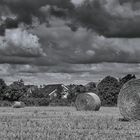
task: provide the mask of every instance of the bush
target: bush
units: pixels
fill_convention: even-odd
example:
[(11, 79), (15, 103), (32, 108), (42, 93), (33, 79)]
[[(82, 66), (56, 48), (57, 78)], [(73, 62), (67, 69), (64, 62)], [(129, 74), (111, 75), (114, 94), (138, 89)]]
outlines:
[(20, 81), (16, 81), (11, 84), (12, 85), (7, 86), (6, 91), (5, 89), (4, 99), (10, 101), (18, 101), (20, 97), (21, 98), (24, 97), (25, 93), (26, 93), (24, 84), (23, 80), (18, 80)]
[(6, 101), (2, 101), (4, 100), (0, 101), (0, 107), (8, 107), (12, 106), (12, 102)]
[(26, 106), (48, 106), (50, 102), (50, 99), (48, 98), (22, 98), (24, 99), (20, 99), (20, 101), (24, 102)]
[(71, 103), (66, 99), (54, 99), (56, 100), (52, 100), (49, 105), (52, 106), (71, 106)]
[(87, 92), (91, 92), (96, 93), (96, 83), (94, 82), (89, 82), (89, 83), (85, 85), (86, 91)]
[(5, 92), (7, 86), (4, 80), (2, 79), (0, 79), (0, 100), (3, 100)]
[(69, 93), (67, 97), (68, 101), (70, 104), (74, 102), (75, 102), (77, 95), (82, 93), (86, 92), (86, 87), (82, 85), (69, 85)]
[(117, 103), (117, 99), (120, 89), (119, 83), (117, 79), (113, 77), (109, 76), (106, 77), (98, 84), (97, 89), (97, 93), (101, 100), (102, 104), (102, 105), (109, 106), (116, 105)]
[(119, 79), (120, 85), (121, 88), (125, 83), (129, 81), (129, 80), (136, 79), (136, 76), (133, 74), (128, 74), (122, 78)]
[(24, 103), (20, 101), (19, 103), (19, 101), (15, 101), (12, 106), (14, 108), (24, 108), (25, 106), (25, 104)]

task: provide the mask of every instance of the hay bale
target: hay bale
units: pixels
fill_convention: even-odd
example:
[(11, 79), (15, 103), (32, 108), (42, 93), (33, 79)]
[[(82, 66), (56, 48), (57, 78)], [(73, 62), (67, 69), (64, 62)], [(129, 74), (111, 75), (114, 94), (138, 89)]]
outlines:
[(14, 108), (21, 108), (25, 107), (25, 104), (23, 102), (15, 101), (13, 105), (11, 106)]
[(123, 119), (130, 120), (140, 120), (140, 79), (135, 79), (137, 80), (131, 80), (129, 81), (125, 84), (123, 86), (120, 91), (119, 95), (118, 96), (118, 105), (121, 115), (125, 118)]
[(75, 104), (76, 107), (78, 111), (84, 110), (87, 111), (87, 110), (98, 111), (100, 109), (101, 103), (100, 98), (94, 93), (90, 93), (92, 92), (88, 93), (79, 94), (76, 99)]

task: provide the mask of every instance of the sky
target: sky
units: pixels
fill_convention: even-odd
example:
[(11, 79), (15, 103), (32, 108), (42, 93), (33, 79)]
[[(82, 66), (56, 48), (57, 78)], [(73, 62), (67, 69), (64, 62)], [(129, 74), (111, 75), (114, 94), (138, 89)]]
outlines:
[(80, 4), (84, 1), (82, 0), (72, 0), (73, 3), (77, 5), (78, 4)]
[[(140, 21), (140, 2), (136, 0), (89, 0), (90, 6), (86, 3), (82, 5), (83, 0), (72, 0), (72, 4), (69, 0), (67, 4), (62, 0), (60, 4), (57, 0), (39, 0), (24, 0), (24, 4), (22, 0), (1, 0), (0, 5), (0, 78), (2, 78), (9, 84), (16, 80), (23, 79), (26, 84), (36, 84), (38, 85), (60, 83), (69, 84), (85, 84), (92, 81), (98, 82), (106, 76), (110, 75), (115, 77), (120, 78), (130, 73), (140, 77), (140, 27), (139, 29)], [(76, 8), (79, 7), (76, 17), (73, 11), (73, 4)], [(72, 30), (69, 25), (75, 24), (77, 30)]]

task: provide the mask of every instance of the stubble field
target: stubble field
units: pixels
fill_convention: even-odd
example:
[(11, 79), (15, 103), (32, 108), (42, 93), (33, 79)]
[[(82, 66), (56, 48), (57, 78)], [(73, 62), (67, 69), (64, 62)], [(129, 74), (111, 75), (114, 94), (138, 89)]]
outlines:
[(140, 140), (140, 121), (133, 122), (135, 121), (127, 122), (122, 120), (118, 108), (108, 107), (103, 107), (97, 112), (84, 111), (80, 112), (73, 107), (29, 107), (16, 109), (12, 108), (2, 107), (4, 108), (0, 108), (0, 140), (130, 140), (134, 139), (136, 140)]

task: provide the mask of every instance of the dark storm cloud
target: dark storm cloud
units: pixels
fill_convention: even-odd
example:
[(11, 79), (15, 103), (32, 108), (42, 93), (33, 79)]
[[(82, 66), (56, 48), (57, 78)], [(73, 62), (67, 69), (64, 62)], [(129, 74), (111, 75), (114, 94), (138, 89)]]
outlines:
[(38, 11), (41, 6), (45, 5), (45, 0), (39, 0), (41, 1), (34, 0), (36, 1), (31, 0), (27, 1), (29, 0), (23, 0), (25, 1), (19, 0), (1, 0), (0, 4), (8, 7), (13, 13), (18, 15), (18, 20), (21, 21), (25, 22), (26, 23), (31, 23), (32, 21), (32, 15), (36, 15), (39, 14)]
[(45, 65), (45, 59), (50, 61), (50, 63), (55, 64), (67, 63), (76, 64), (81, 64), (109, 62), (128, 63), (138, 63), (140, 62), (140, 58), (139, 53), (140, 53), (140, 49), (139, 45), (140, 41), (139, 39), (127, 39), (107, 38), (103, 37), (96, 34), (83, 28), (79, 28), (79, 30), (75, 32), (72, 32), (69, 28), (65, 26), (57, 19), (53, 21), (60, 24), (58, 27), (54, 26), (56, 27), (46, 28), (45, 26), (41, 26), (32, 32), (38, 35), (42, 44), (43, 49), (47, 56), (48, 57), (43, 57), (38, 64), (46, 66)]
[[(20, 64), (20, 62), (15, 60), (16, 56), (22, 59), (25, 57), (29, 57), (24, 61), (21, 61), (21, 63), (34, 65), (39, 66), (53, 66), (54, 70), (53, 72), (57, 72), (58, 69), (55, 70), (54, 65), (75, 64), (87, 64), (107, 62), (132, 63), (139, 63), (140, 61), (139, 52), (140, 54), (139, 43), (140, 43), (139, 39), (129, 39), (131, 40), (123, 39), (117, 39), (111, 38), (109, 39), (99, 35), (84, 28), (80, 28), (74, 32), (69, 29), (66, 25), (66, 20), (54, 17), (49, 20), (52, 26), (48, 28), (43, 24), (36, 27), (36, 28), (25, 30), (19, 27), (16, 29), (7, 29), (5, 35), (2, 39), (0, 46), (0, 52), (1, 56), (8, 56), (15, 59), (10, 60), (5, 57), (3, 57), (3, 63), (10, 63), (15, 63)], [(125, 9), (128, 9), (129, 13), (125, 12), (121, 16), (125, 17), (129, 17), (130, 12), (127, 4)], [(111, 13), (118, 16), (120, 11), (115, 9)], [(109, 7), (109, 11), (113, 5), (110, 1), (109, 5), (104, 6), (104, 8)], [(60, 67), (59, 71), (67, 72), (67, 70)], [(27, 62), (30, 57), (32, 61)], [(132, 11), (132, 18), (134, 14)], [(135, 14), (139, 12), (137, 10)], [(120, 5), (119, 8), (120, 10)], [(116, 4), (115, 5), (116, 8)]]
[[(126, 39), (126, 37), (140, 37), (139, 28), (140, 20), (139, 1), (132, 4), (130, 1), (122, 0), (121, 3), (117, 0), (98, 0), (94, 0), (93, 5), (89, 5), (84, 9), (78, 8), (78, 17), (82, 26), (87, 28), (80, 27), (73, 32), (67, 25), (73, 21), (77, 22), (74, 20), (75, 14), (71, 15), (74, 7), (68, 2), (70, 0), (0, 0), (0, 29), (4, 36), (0, 36), (0, 76), (5, 78), (9, 82), (23, 78), (26, 83), (36, 83), (40, 84), (57, 83), (63, 82), (68, 83), (74, 83), (94, 81), (98, 80), (107, 75), (119, 75), (130, 73), (134, 73), (139, 75), (140, 63), (140, 39)], [(64, 18), (69, 12), (70, 14), (70, 18)], [(76, 0), (76, 7), (78, 7), (79, 0)], [(47, 27), (48, 18), (51, 26)], [(115, 37), (117, 38), (107, 38), (103, 36), (111, 37)], [(56, 15), (49, 18), (50, 14)], [(125, 37), (125, 39), (121, 38), (118, 39), (117, 37)], [(75, 25), (79, 25), (79, 21), (78, 23)], [(92, 31), (87, 29), (92, 29)]]
[[(34, 17), (38, 18), (39, 22), (48, 24), (48, 16), (53, 15), (60, 17), (64, 17), (68, 15), (67, 14), (71, 12), (74, 7), (74, 5), (69, 1), (71, 0), (23, 0), (1, 0), (0, 2), (0, 6), (4, 9), (2, 10), (4, 11), (0, 10), (1, 14), (6, 16), (9, 14), (12, 14), (16, 16), (16, 18), (14, 19), (6, 19), (0, 27), (0, 35), (4, 35), (4, 30), (7, 28), (13, 28), (17, 27), (19, 23), (24, 22), (24, 23), (29, 25), (33, 23), (32, 22), (33, 17)], [(6, 14), (7, 12), (7, 15)]]
[[(45, 57), (40, 57), (36, 59), (36, 60), (32, 62), (33, 65), (40, 66), (47, 66), (60, 65), (58, 64), (63, 63), (59, 60), (59, 56), (57, 56), (53, 57), (53, 53), (52, 56), (45, 56), (47, 57), (43, 56)], [(50, 55), (51, 55), (51, 54), (50, 53)]]
[[(25, 59), (21, 63), (28, 64), (40, 67), (43, 66), (48, 66), (52, 67), (54, 73), (55, 72), (61, 71), (65, 73), (69, 72), (69, 68), (71, 72), (71, 69), (66, 64), (87, 64), (108, 62), (111, 63), (115, 62), (122, 63), (140, 63), (140, 50), (139, 46), (140, 40), (138, 39), (127, 39), (107, 38), (98, 35), (83, 28), (79, 28), (79, 30), (73, 33), (68, 27), (64, 25), (65, 23), (63, 20), (55, 19), (52, 24), (55, 27), (46, 28), (43, 24), (39, 27), (28, 32), (20, 29), (7, 30), (5, 38), (6, 42), (0, 46), (0, 54), (3, 56), (9, 56), (10, 60), (6, 57), (3, 57), (3, 63), (8, 63), (20, 64), (20, 60), (14, 61), (21, 57), (21, 60)], [(59, 23), (59, 25), (55, 26), (55, 23)], [(60, 69), (57, 65), (61, 65)]]
[(34, 58), (21, 57), (15, 56), (10, 57), (12, 56), (2, 56), (1, 54), (0, 59), (0, 64), (7, 64), (5, 63), (10, 64), (21, 64), (21, 65), (25, 64), (29, 64), (33, 62), (34, 60)]
[(60, 64), (54, 61), (48, 60), (48, 58), (46, 57), (28, 57), (24, 56), (26, 57), (18, 56), (8, 56), (0, 55), (0, 64), (11, 64), (26, 65), (32, 65), (37, 67), (44, 66), (50, 66), (50, 67), (55, 65), (56, 67), (58, 64)]
[(131, 3), (135, 2), (133, 3), (138, 2), (140, 1), (138, 0), (119, 0), (120, 4), (123, 4), (129, 2), (127, 3), (133, 2)]
[(0, 35), (3, 36), (5, 35), (5, 29), (9, 29), (18, 28), (18, 20), (17, 19), (13, 19), (8, 17), (9, 18), (7, 18), (1, 23), (0, 28)]
[[(19, 21), (24, 22), (28, 24), (30, 24), (32, 21), (32, 16), (38, 17), (40, 20), (41, 21), (45, 21), (45, 18), (41, 10), (39, 9), (42, 8), (44, 6), (49, 5), (53, 6), (57, 6), (58, 8), (62, 8), (70, 10), (71, 9), (74, 7), (72, 3), (71, 4), (70, 0), (23, 0), (25, 1), (21, 0), (1, 0), (0, 3), (0, 5), (6, 6), (10, 9), (12, 13), (16, 14)], [(59, 10), (58, 11), (59, 13)]]
[(138, 1), (133, 1), (127, 0), (122, 1), (116, 0), (92, 0), (88, 1), (84, 0), (86, 1), (77, 9), (78, 16), (78, 20), (82, 22), (80, 23), (87, 28), (95, 31), (101, 35), (103, 35), (107, 37), (120, 37), (129, 38), (140, 37), (140, 27), (139, 29), (140, 21), (140, 2)]

